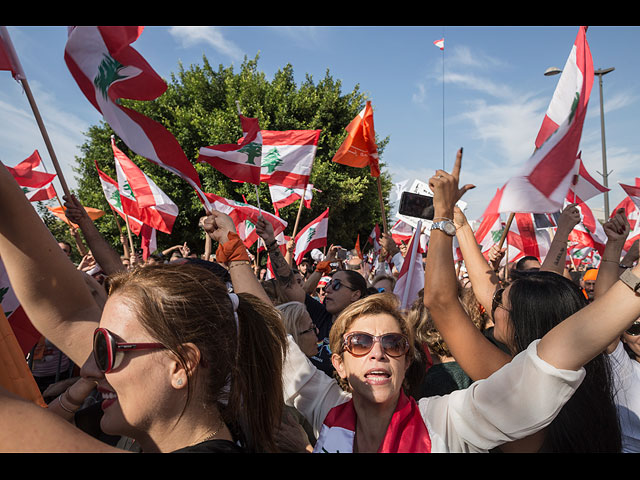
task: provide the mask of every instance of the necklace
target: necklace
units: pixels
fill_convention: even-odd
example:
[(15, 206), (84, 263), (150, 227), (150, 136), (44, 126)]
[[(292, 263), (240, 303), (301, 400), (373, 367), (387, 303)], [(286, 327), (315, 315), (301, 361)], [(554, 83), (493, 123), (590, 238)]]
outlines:
[(215, 431), (206, 436), (204, 439), (197, 443), (202, 443), (212, 439), (214, 437), (218, 434), (224, 424), (224, 423), (221, 417), (220, 422), (220, 423), (218, 426)]

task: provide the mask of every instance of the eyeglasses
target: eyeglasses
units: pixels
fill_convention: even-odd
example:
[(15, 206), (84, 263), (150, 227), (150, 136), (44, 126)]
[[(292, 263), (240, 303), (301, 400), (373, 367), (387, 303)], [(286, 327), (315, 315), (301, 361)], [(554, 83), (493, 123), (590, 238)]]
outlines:
[(314, 325), (311, 326), (311, 327), (303, 331), (298, 333), (298, 335), (302, 335), (311, 332), (313, 332), (317, 334), (318, 330), (318, 328)]
[(342, 286), (355, 291), (356, 289), (343, 283), (342, 283), (340, 279), (333, 279), (325, 285), (325, 290), (327, 287), (331, 287), (331, 289), (335, 291), (339, 291)]
[(494, 294), (492, 300), (492, 306), (491, 317), (494, 318), (495, 311), (496, 311), (498, 307), (500, 307), (504, 309), (508, 312), (510, 311), (502, 304), (502, 298), (505, 288), (500, 287), (502, 288), (497, 289)]
[(104, 328), (98, 328), (94, 331), (93, 346), (93, 353), (95, 361), (99, 369), (104, 373), (108, 373), (117, 368), (122, 362), (124, 355), (127, 351), (138, 350), (161, 349), (166, 348), (162, 343), (135, 343), (117, 342), (113, 334)]
[(409, 342), (405, 335), (398, 333), (390, 333), (379, 336), (372, 335), (364, 332), (352, 332), (345, 335), (342, 347), (352, 355), (356, 357), (366, 356), (372, 349), (375, 343), (379, 341), (385, 354), (391, 357), (399, 357), (406, 354), (409, 349)]
[(632, 336), (636, 336), (640, 335), (640, 321), (635, 321), (626, 331), (625, 329), (625, 333)]

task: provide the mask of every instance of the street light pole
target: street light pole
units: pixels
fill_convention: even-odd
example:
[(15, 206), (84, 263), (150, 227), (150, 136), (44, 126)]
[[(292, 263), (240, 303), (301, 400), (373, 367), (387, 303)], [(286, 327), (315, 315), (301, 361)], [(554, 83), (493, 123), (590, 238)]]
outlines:
[[(598, 75), (599, 81), (600, 107), (601, 133), (602, 157), (603, 173), (598, 172), (603, 178), (603, 186), (608, 188), (608, 177), (609, 173), (607, 169), (606, 146), (604, 120), (603, 97), (603, 86), (602, 77), (606, 74), (614, 70), (614, 67), (604, 69), (599, 69), (594, 71), (594, 75)], [(609, 219), (610, 212), (609, 209), (609, 195), (607, 190), (604, 194), (604, 208), (605, 222)]]

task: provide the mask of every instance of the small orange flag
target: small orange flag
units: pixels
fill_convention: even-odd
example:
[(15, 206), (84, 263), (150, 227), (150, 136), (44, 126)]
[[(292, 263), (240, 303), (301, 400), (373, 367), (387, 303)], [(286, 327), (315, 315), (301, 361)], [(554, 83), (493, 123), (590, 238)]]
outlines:
[[(46, 207), (56, 216), (69, 225), (75, 228), (78, 228), (78, 226), (69, 221), (66, 216), (64, 212), (64, 208), (60, 206), (51, 208), (53, 207)], [(105, 214), (105, 212), (101, 210), (89, 207), (84, 207), (88, 214), (91, 219), (95, 220), (99, 218)]]
[(0, 308), (0, 385), (10, 392), (45, 408), (46, 404), (43, 399), (36, 382), (29, 368), (23, 352), (3, 311)]
[(346, 128), (348, 135), (332, 159), (334, 162), (359, 168), (363, 168), (369, 165), (371, 170), (371, 175), (375, 177), (380, 177), (379, 161), (377, 147), (375, 140), (375, 133), (373, 117), (373, 112), (370, 101), (367, 101), (365, 108), (352, 120)]
[(355, 246), (355, 250), (356, 250), (358, 255), (360, 259), (363, 259), (363, 254), (361, 250), (359, 235), (358, 233)]

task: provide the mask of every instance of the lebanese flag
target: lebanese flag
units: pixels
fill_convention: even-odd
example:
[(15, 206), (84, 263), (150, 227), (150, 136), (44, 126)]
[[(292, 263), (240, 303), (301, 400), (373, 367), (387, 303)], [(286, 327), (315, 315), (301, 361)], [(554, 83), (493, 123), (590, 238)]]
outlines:
[(403, 242), (406, 244), (412, 238), (413, 234), (413, 227), (407, 223), (399, 219), (391, 228), (391, 235), (394, 242), (399, 245)]
[(623, 253), (626, 253), (631, 247), (634, 242), (640, 238), (640, 178), (635, 178), (635, 185), (619, 184), (627, 194), (628, 196), (624, 198), (616, 208), (612, 211), (611, 216), (614, 216), (618, 209), (623, 208), (625, 211), (630, 227), (631, 231), (623, 248)]
[(95, 164), (99, 177), (104, 195), (111, 208), (122, 217), (125, 221), (129, 220), (129, 228), (136, 236), (140, 236), (143, 224), (140, 220), (133, 216), (126, 214), (123, 209), (122, 201), (117, 182), (100, 170), (96, 160)]
[(437, 46), (440, 50), (444, 50), (444, 38), (442, 38), (433, 42), (435, 46)]
[(214, 145), (200, 148), (198, 162), (207, 163), (231, 179), (238, 182), (246, 182), (258, 185), (261, 180), (260, 176), (262, 151), (262, 135), (257, 118), (246, 118), (240, 114), (240, 119), (243, 131), (243, 136), (238, 143)]
[(636, 179), (636, 185), (629, 185), (620, 183), (620, 185), (625, 192), (626, 192), (628, 196), (635, 205), (637, 209), (640, 209), (640, 179)]
[(328, 226), (328, 219), (329, 207), (323, 213), (299, 231), (295, 238), (294, 262), (299, 266), (305, 254), (316, 248), (320, 248), (327, 245)]
[(377, 223), (368, 238), (368, 242), (372, 245), (374, 253), (378, 253), (382, 248), (381, 243), (380, 245), (379, 241), (381, 238), (381, 233), (380, 228), (378, 224)]
[(308, 184), (305, 189), (304, 187), (300, 188), (294, 188), (277, 185), (269, 185), (269, 189), (273, 205), (276, 210), (283, 208), (304, 197), (303, 203), (306, 208), (311, 208), (311, 201), (313, 197), (313, 184)]
[(156, 230), (148, 225), (143, 225), (141, 232), (141, 246), (143, 253), (143, 260), (147, 260), (151, 254), (157, 250), (157, 239)]
[[(429, 433), (416, 402), (413, 398), (406, 395), (401, 388), (398, 401), (391, 418), (389, 426), (379, 448), (378, 453), (430, 453), (432, 448)], [(356, 413), (352, 399), (331, 409), (324, 420), (313, 452), (342, 453), (352, 453), (356, 427)]]
[(346, 128), (348, 134), (331, 161), (359, 168), (370, 167), (371, 175), (375, 177), (380, 177), (379, 160), (377, 146), (375, 139), (375, 133), (373, 116), (373, 112), (370, 101), (367, 101), (365, 108), (350, 122)]
[(24, 363), (24, 356), (30, 352), (33, 347), (40, 339), (41, 335), (32, 324), (21, 305), (11, 285), (8, 274), (1, 259), (0, 260), (0, 309), (6, 317), (22, 351)]
[(0, 70), (10, 71), (16, 81), (26, 78), (14, 48), (7, 29), (6, 26), (0, 26)]
[(578, 172), (575, 177), (566, 198), (570, 203), (583, 203), (592, 198), (600, 194), (610, 191), (610, 189), (602, 185), (589, 174), (585, 167), (580, 154), (578, 156)]
[(259, 238), (257, 233), (255, 224), (250, 220), (245, 220), (237, 225), (237, 233), (247, 249), (251, 247)]
[(38, 150), (35, 150), (28, 158), (13, 167), (6, 167), (12, 175), (25, 194), (28, 200), (32, 202), (37, 201), (43, 201), (56, 197), (56, 191), (52, 184), (57, 174), (51, 174), (46, 172), (43, 165)]
[(138, 39), (145, 27), (139, 26), (74, 26), (69, 28), (64, 57), (69, 71), (88, 100), (100, 113), (119, 138), (135, 153), (179, 176), (195, 189), (201, 201), (208, 207), (206, 198), (203, 194), (200, 179), (196, 170), (173, 135), (162, 125), (135, 111), (119, 104), (120, 98), (143, 101), (151, 101), (161, 96), (167, 89), (166, 83), (130, 44)]
[(318, 145), (321, 130), (299, 130), (277, 131), (262, 130), (262, 159), (260, 180), (271, 185), (278, 185), (298, 189), (304, 189), (309, 182), (310, 176)]
[(418, 252), (419, 248), (422, 222), (419, 221), (416, 228), (408, 249), (408, 252), (404, 258), (393, 292), (401, 301), (400, 309), (407, 309), (418, 297), (419, 291), (424, 288), (424, 269), (422, 259), (422, 255)]
[(275, 215), (248, 204), (224, 198), (211, 193), (205, 193), (211, 203), (213, 209), (229, 215), (232, 219), (237, 229), (248, 219), (255, 225), (257, 223), (259, 216), (263, 216), (265, 220), (269, 222), (272, 226), (276, 237), (285, 230), (288, 224), (286, 221)]
[(493, 245), (499, 243), (501, 237), (504, 229), (501, 219), (499, 214), (485, 215), (480, 224), (474, 233), (476, 241), (480, 247), (482, 254), (488, 259), (488, 252)]
[(522, 253), (514, 258), (510, 257), (510, 261), (515, 260), (521, 256), (534, 256), (542, 262), (547, 255), (551, 242), (550, 236), (546, 230), (537, 228), (532, 214), (528, 213), (516, 213), (513, 221), (507, 234), (509, 245), (514, 247)]
[(576, 169), (577, 155), (594, 76), (592, 58), (586, 38), (586, 27), (580, 27), (579, 31), (546, 114), (540, 131), (536, 140), (536, 150), (519, 174), (509, 179), (504, 186), (498, 208), (499, 212), (552, 213), (560, 210), (572, 183)]
[[(114, 155), (118, 186), (123, 212), (128, 215), (138, 219), (143, 223), (170, 235), (179, 212), (177, 205), (134, 163), (120, 150), (116, 146), (112, 137), (112, 147)], [(151, 205), (144, 207), (140, 205), (135, 192), (142, 192), (146, 197), (146, 202)]]

